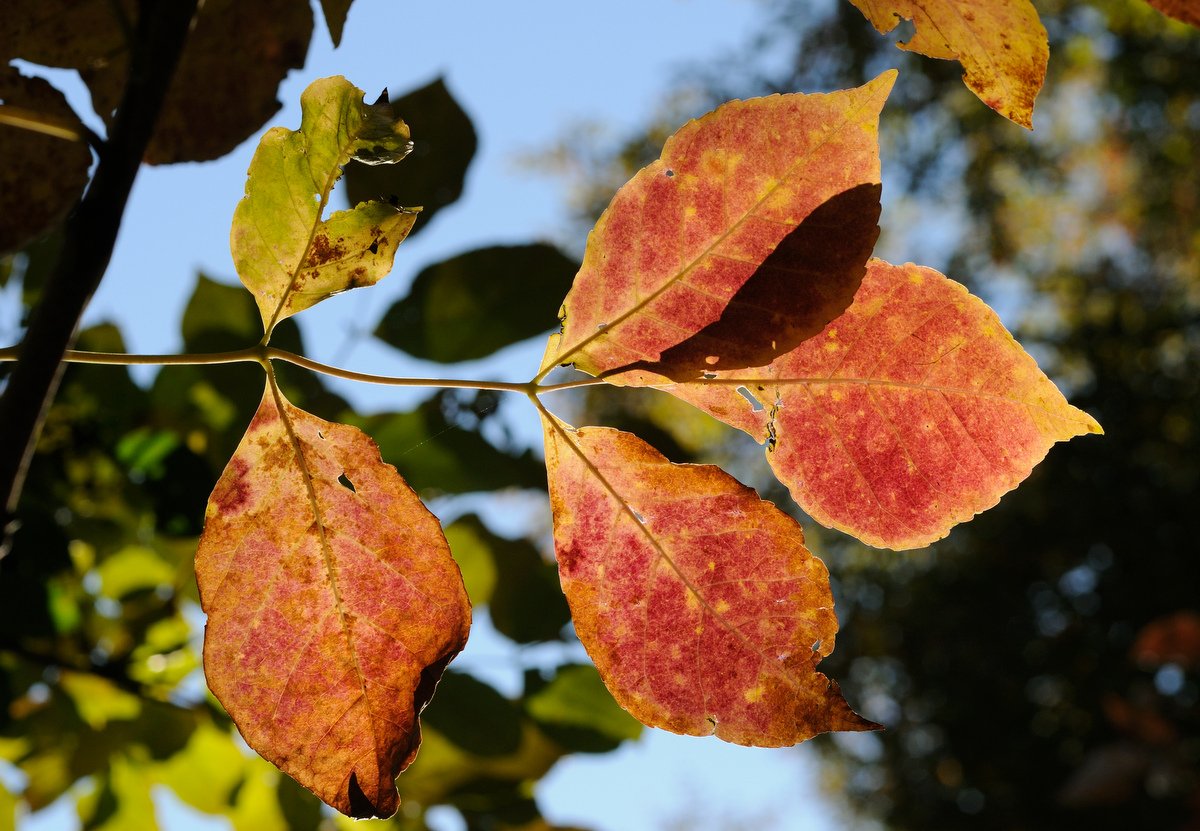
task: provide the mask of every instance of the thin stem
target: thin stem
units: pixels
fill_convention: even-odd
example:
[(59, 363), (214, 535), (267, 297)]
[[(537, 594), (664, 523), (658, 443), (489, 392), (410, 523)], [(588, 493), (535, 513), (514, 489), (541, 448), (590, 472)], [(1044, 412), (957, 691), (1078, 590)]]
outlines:
[(82, 141), (86, 138), (79, 130), (64, 119), (11, 104), (0, 104), (0, 123), (68, 141)]
[[(257, 346), (245, 349), (227, 352), (188, 354), (139, 354), (96, 352), (68, 350), (64, 353), (63, 362), (68, 363), (103, 365), (195, 365), (222, 364), (240, 362), (255, 362), (262, 363), (263, 359)], [(19, 360), (20, 348), (17, 346), (0, 349), (0, 362)]]
[(549, 385), (537, 386), (536, 390), (537, 394), (601, 385), (607, 383), (604, 379), (591, 377), (572, 381)]
[(288, 351), (268, 346), (265, 350), (265, 358), (282, 360), (324, 374), (349, 380), (392, 386), (458, 388), (512, 392), (528, 394), (535, 389), (531, 384), (463, 379), (416, 378), (386, 376), (357, 372), (335, 367), (315, 361)]

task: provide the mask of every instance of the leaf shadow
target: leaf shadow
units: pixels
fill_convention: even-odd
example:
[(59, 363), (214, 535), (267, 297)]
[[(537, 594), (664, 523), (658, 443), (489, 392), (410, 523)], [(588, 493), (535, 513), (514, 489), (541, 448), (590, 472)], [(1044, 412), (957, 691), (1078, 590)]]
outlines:
[(861, 184), (833, 196), (813, 211), (785, 237), (730, 300), (719, 319), (664, 352), (657, 362), (639, 361), (604, 373), (603, 378), (632, 370), (646, 370), (680, 381), (696, 379), (705, 373), (764, 366), (820, 332), (850, 306), (866, 272), (866, 265), (879, 234), (881, 184)]

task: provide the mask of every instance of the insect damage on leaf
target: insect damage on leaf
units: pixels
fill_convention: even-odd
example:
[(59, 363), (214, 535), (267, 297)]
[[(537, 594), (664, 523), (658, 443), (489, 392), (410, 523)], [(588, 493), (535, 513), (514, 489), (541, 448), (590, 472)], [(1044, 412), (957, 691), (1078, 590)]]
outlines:
[(816, 664), (832, 651), (837, 625), (826, 567), (803, 545), (803, 532), (794, 520), (716, 467), (672, 464), (636, 436), (609, 428), (589, 427), (575, 431), (543, 411), (556, 555), (577, 633), (615, 699), (643, 723), (684, 734), (711, 735), (743, 745), (787, 746), (827, 731), (877, 728), (848, 708), (835, 683), (816, 670)]
[[(674, 360), (668, 374), (696, 370), (698, 360), (727, 368), (762, 365), (837, 315), (850, 302), (877, 233), (872, 217), (880, 176), (877, 140), (878, 116), (897, 74), (890, 70), (860, 88), (826, 94), (794, 94), (731, 102), (681, 128), (666, 142), (661, 156), (620, 189), (590, 235), (583, 263), (565, 300), (563, 331), (550, 337), (540, 374), (566, 362), (595, 376), (633, 365)], [(804, 303), (804, 313), (779, 314), (771, 307), (799, 285), (803, 295), (819, 284), (821, 303)], [(847, 253), (834, 252), (819, 231), (835, 217), (844, 218), (847, 202), (856, 207), (841, 244)], [(836, 261), (843, 283), (837, 287), (821, 265)], [(702, 342), (688, 347), (678, 346), (703, 331)], [(835, 200), (842, 200), (821, 216), (813, 216)]]
[(353, 427), (326, 422), (294, 407), (283, 398), (272, 381), (239, 447), (213, 491), (195, 561), (203, 609), (208, 614), (204, 651), (205, 672), (210, 688), (230, 714), (249, 745), (339, 811), (356, 817), (390, 816), (398, 806), (394, 778), (414, 760), (420, 741), (419, 716), (445, 666), (465, 645), (471, 610), (459, 573), (437, 521), (390, 465), (383, 464), (373, 441)]
[(241, 282), (254, 294), (268, 334), (279, 321), (341, 291), (373, 284), (390, 273), (396, 249), (412, 227), (420, 208), (401, 208), (382, 201), (369, 201), (322, 218), (330, 194), (344, 167), (352, 159), (378, 164), (400, 161), (411, 148), (407, 126), (393, 114), (385, 96), (374, 104), (364, 104), (362, 91), (340, 77), (317, 80), (302, 94), (302, 124), (298, 132), (276, 127), (265, 133), (250, 165), (245, 195), (235, 211), (231, 236), (232, 253)]

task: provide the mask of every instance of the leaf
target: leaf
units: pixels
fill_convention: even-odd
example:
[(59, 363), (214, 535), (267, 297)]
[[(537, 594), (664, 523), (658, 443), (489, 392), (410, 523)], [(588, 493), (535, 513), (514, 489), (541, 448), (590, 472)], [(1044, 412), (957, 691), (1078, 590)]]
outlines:
[(465, 643), (470, 619), (469, 601), (438, 523), (391, 467), (381, 462), (374, 442), (354, 428), (323, 421), (295, 408), (269, 385), (258, 411), (210, 499), (195, 565), (202, 603), (208, 617), (203, 658), (209, 686), (233, 718), (249, 745), (339, 811), (353, 816), (392, 815), (398, 803), (393, 780), (414, 759), (420, 740), (418, 714), (430, 697), (441, 671)]
[(851, 534), (869, 544), (898, 550), (922, 547), (945, 536), (953, 526), (996, 504), (1002, 495), (1024, 480), (1055, 442), (1102, 430), (1090, 416), (1071, 406), (984, 303), (936, 271), (911, 264), (897, 266), (873, 259), (853, 305), (821, 333), (764, 368), (712, 374), (710, 379), (673, 385), (646, 374), (614, 378), (611, 382), (658, 386), (768, 444), (768, 461), (799, 505), (817, 521)]
[(336, 293), (358, 286), (372, 285), (391, 271), (395, 250), (411, 228), (418, 209), (406, 209), (372, 201), (321, 219), (332, 189), (349, 159), (357, 158), (380, 164), (399, 161), (409, 149), (409, 132), (403, 121), (395, 120), (386, 99), (372, 105), (364, 104), (361, 91), (339, 76), (314, 81), (301, 96), (302, 122), (299, 132), (274, 127), (263, 136), (249, 168), (246, 194), (235, 210), (231, 240), (234, 262), (242, 282), (254, 295), (268, 334), (277, 322)]
[[(661, 156), (620, 189), (590, 235), (583, 264), (563, 305), (563, 333), (551, 336), (541, 370), (543, 375), (557, 364), (574, 363), (577, 369), (596, 375), (641, 362), (657, 363), (666, 351), (719, 320), (730, 302), (756, 274), (773, 287), (783, 272), (804, 273), (811, 264), (802, 262), (772, 263), (765, 275), (759, 268), (808, 216), (834, 197), (861, 186), (880, 183), (877, 137), (878, 114), (896, 76), (890, 70), (861, 88), (822, 95), (797, 94), (730, 102), (700, 119), (688, 123), (666, 142)], [(778, 351), (764, 338), (751, 354), (726, 342), (709, 363), (727, 366), (767, 363)], [(855, 252), (863, 246), (861, 238), (846, 243)], [(854, 285), (843, 293), (843, 308), (853, 294)], [(765, 309), (762, 323), (777, 324)], [(811, 329), (814, 322), (806, 320), (798, 328)]]
[(486, 683), (464, 673), (446, 672), (439, 685), (437, 702), (427, 709), (424, 719), (427, 725), (468, 753), (484, 757), (504, 756), (517, 752), (521, 742), (521, 721), (519, 712), (512, 702)]
[[(61, 93), (44, 79), (24, 76), (14, 67), (1, 67), (0, 72), (0, 116), (36, 121), (43, 126), (63, 130), (63, 135), (47, 135), (0, 120), (0, 143), (3, 147), (3, 165), (0, 169), (0, 215), (5, 216), (0, 228), (0, 255), (19, 250), (58, 224), (81, 197), (87, 184), (92, 155), (83, 137), (83, 126)], [(76, 138), (66, 137), (73, 132)]]
[(500, 490), (506, 488), (542, 488), (546, 485), (544, 468), (531, 451), (497, 447), (485, 439), (473, 425), (449, 418), (445, 409), (458, 398), (452, 391), (442, 391), (410, 412), (361, 415), (351, 412), (342, 413), (341, 420), (358, 427), (375, 438), (386, 462), (395, 466), (414, 489), (421, 493), (438, 494)]
[(956, 60), (963, 66), (963, 81), (987, 106), (1019, 125), (1031, 129), (1034, 101), (1044, 82), (1049, 55), (1047, 34), (1030, 0), (871, 0), (850, 0), (882, 35), (889, 33), (904, 19), (913, 21), (917, 32), (908, 42), (897, 44), (899, 48), (939, 59)]
[[(511, 539), (493, 533), (476, 514), (469, 514), (456, 520), (446, 532), (453, 552), (461, 567), (464, 556), (474, 560), (476, 580), (481, 593), (470, 595), (476, 605), (487, 603), (492, 624), (502, 634), (519, 644), (560, 639), (563, 629), (570, 620), (570, 612), (559, 588), (555, 566), (540, 555), (537, 547), (529, 539)], [(487, 572), (481, 561), (486, 559)]]
[(1200, 28), (1200, 7), (1195, 0), (1146, 0), (1150, 5), (1165, 15), (1196, 27)]
[[(144, 159), (152, 164), (213, 160), (226, 154), (257, 131), (281, 107), (276, 97), (279, 85), (290, 70), (303, 66), (314, 23), (309, 5), (301, 0), (270, 0), (248, 3), (231, 0), (205, 0), (200, 7), (166, 96)], [(131, 29), (136, 26), (139, 4), (125, 0), (15, 0), (16, 8), (5, 11), (20, 46), (19, 56), (35, 63), (77, 69), (88, 86), (96, 113), (111, 127), (129, 76), (129, 57), (123, 17)]]
[(321, 0), (321, 5), (324, 17), (329, 30), (333, 45), (336, 49), (340, 44), (345, 22), (353, 0)]
[(374, 333), (383, 341), (416, 357), (446, 363), (485, 358), (504, 347), (550, 330), (555, 323), (559, 300), (569, 287), (579, 264), (548, 244), (534, 244), (517, 246), (495, 246), (466, 252), (423, 269), (416, 277), (407, 296), (396, 302), (386, 313)]
[(351, 164), (346, 168), (346, 194), (351, 205), (374, 199), (394, 198), (399, 204), (422, 205), (422, 222), (413, 229), (413, 234), (426, 227), (440, 210), (458, 200), (463, 190), (467, 170), (477, 150), (477, 135), (469, 117), (439, 77), (425, 86), (411, 91), (393, 101), (393, 110), (404, 118), (414, 132), (412, 164), (398, 167)]
[(874, 725), (852, 712), (833, 683), (814, 668), (832, 649), (837, 626), (826, 567), (803, 546), (803, 533), (796, 522), (715, 466), (673, 465), (634, 435), (596, 426), (575, 430), (543, 412), (555, 544), (561, 581), (580, 638), (614, 698), (642, 723), (684, 734), (717, 736), (733, 743), (760, 746), (789, 746), (825, 731), (873, 729)]
[(569, 664), (558, 667), (551, 681), (525, 697), (524, 706), (527, 712), (551, 738), (576, 752), (607, 752), (616, 748), (623, 740), (638, 739), (643, 726), (617, 705), (594, 667), (586, 664)]

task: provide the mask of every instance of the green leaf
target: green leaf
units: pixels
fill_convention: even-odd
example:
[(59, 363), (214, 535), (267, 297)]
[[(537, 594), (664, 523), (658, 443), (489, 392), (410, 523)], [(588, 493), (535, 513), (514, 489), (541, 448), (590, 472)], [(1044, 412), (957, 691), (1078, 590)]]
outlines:
[(321, 0), (322, 11), (335, 48), (339, 46), (341, 40), (346, 19), (353, 0)]
[(375, 165), (399, 161), (410, 150), (409, 135), (405, 122), (395, 119), (386, 98), (370, 106), (363, 101), (362, 92), (340, 76), (314, 81), (301, 96), (302, 122), (299, 132), (273, 127), (263, 137), (250, 165), (245, 196), (235, 210), (231, 239), (234, 262), (242, 282), (254, 294), (267, 333), (281, 320), (338, 292), (375, 283), (391, 270), (395, 250), (412, 226), (417, 211), (370, 201), (321, 219), (331, 192), (346, 163), (355, 158)]
[(608, 752), (625, 740), (639, 738), (643, 726), (616, 703), (593, 666), (585, 664), (560, 666), (552, 680), (524, 698), (524, 709), (551, 738), (575, 752)]
[(497, 570), (482, 522), (476, 514), (469, 514), (458, 519), (445, 528), (445, 534), (453, 556), (459, 567), (469, 596), (474, 607), (489, 603), (497, 580)]
[(469, 251), (421, 270), (407, 295), (390, 308), (375, 331), (376, 337), (414, 356), (445, 363), (484, 358), (501, 348), (552, 329), (558, 322), (559, 299), (569, 289), (579, 263), (546, 243), (517, 246), (497, 246)]
[(461, 556), (471, 565), (479, 588), (479, 595), (471, 594), (470, 582), (467, 590), (474, 604), (488, 604), (493, 625), (504, 635), (521, 644), (558, 639), (570, 618), (568, 606), (560, 588), (555, 565), (542, 557), (535, 545), (529, 539), (512, 539), (500, 536), (491, 531), (476, 514), (468, 514), (456, 520), (447, 530), (447, 537), (457, 561)]
[(343, 412), (338, 420), (358, 427), (373, 437), (378, 444), (384, 461), (396, 467), (412, 488), (425, 494), (491, 491), (506, 488), (544, 488), (546, 483), (545, 468), (529, 450), (517, 451), (498, 448), (482, 436), (469, 423), (450, 420), (444, 410), (445, 406), (457, 400), (455, 394), (447, 391), (439, 393), (409, 412), (362, 415), (349, 411)]
[(414, 229), (414, 233), (427, 225), (438, 211), (457, 200), (462, 193), (466, 171), (477, 149), (477, 137), (469, 117), (450, 93), (442, 79), (438, 78), (429, 84), (408, 93), (393, 101), (393, 110), (405, 118), (414, 133), (412, 163), (401, 168), (352, 164), (346, 168), (346, 190), (350, 206), (372, 199), (395, 198), (399, 204), (423, 205), (422, 222)]
[(101, 592), (107, 597), (120, 599), (136, 591), (174, 585), (175, 569), (161, 558), (154, 550), (143, 546), (131, 545), (106, 558), (96, 569), (101, 582)]
[(487, 684), (463, 673), (448, 671), (441, 678), (436, 697), (423, 714), (424, 722), (438, 731), (457, 746), (470, 753), (485, 757), (503, 756), (516, 752), (521, 742), (521, 719), (519, 711), (513, 703)]

